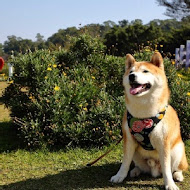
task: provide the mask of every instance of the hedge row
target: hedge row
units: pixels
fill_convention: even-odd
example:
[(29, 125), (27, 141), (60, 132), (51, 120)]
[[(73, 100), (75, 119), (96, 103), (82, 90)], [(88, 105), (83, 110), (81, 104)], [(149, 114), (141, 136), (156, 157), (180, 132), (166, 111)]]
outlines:
[[(125, 108), (123, 95), (122, 78), (124, 71), (124, 58), (110, 56), (105, 54), (105, 46), (97, 39), (92, 38), (86, 35), (83, 35), (76, 38), (74, 38), (69, 50), (60, 49), (55, 51), (43, 50), (37, 50), (34, 52), (28, 52), (12, 58), (11, 62), (13, 62), (15, 70), (12, 84), (6, 90), (4, 96), (6, 105), (11, 108), (12, 116), (22, 120), (22, 124), (19, 128), (21, 137), (28, 146), (33, 147), (45, 146), (49, 147), (82, 146), (80, 147), (91, 146), (96, 146), (100, 147), (109, 143), (119, 138), (121, 129), (121, 119)], [(171, 104), (176, 108), (181, 119), (182, 127), (183, 137), (187, 139), (190, 129), (188, 120), (189, 114), (189, 100), (187, 94), (189, 88), (189, 84), (182, 81), (177, 75), (176, 71), (170, 63), (169, 60), (165, 60), (166, 64), (167, 75), (169, 79), (169, 83), (172, 93), (171, 100)], [(150, 52), (142, 52), (135, 55), (137, 59), (150, 59)]]

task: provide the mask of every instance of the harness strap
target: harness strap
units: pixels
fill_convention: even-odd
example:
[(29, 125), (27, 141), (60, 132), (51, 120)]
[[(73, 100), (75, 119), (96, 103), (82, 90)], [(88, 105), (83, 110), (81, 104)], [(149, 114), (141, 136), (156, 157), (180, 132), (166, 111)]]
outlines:
[(141, 146), (146, 150), (154, 150), (154, 148), (151, 143), (150, 140), (150, 134), (152, 131), (160, 121), (161, 121), (165, 114), (166, 110), (168, 106), (165, 106), (163, 110), (160, 112), (154, 117), (142, 119), (137, 118), (133, 117), (127, 110), (127, 118), (129, 129), (132, 135)]

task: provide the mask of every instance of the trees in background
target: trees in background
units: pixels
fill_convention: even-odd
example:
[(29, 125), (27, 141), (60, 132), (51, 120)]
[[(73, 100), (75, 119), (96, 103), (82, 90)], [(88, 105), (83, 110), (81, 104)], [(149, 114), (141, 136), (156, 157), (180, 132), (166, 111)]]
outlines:
[(76, 27), (70, 27), (66, 29), (62, 29), (58, 30), (58, 32), (54, 34), (50, 37), (47, 40), (47, 46), (53, 47), (60, 46), (65, 47), (67, 42), (68, 42), (69, 38), (69, 36), (76, 36), (78, 35), (78, 31)]
[(165, 6), (167, 9), (165, 14), (174, 18), (178, 18), (179, 19), (183, 18), (187, 16), (190, 16), (190, 1), (188, 0), (158, 0), (156, 1), (160, 4), (158, 5)]
[(3, 50), (3, 46), (0, 42), (0, 55), (2, 56), (4, 54)]
[(107, 48), (108, 53), (116, 55), (121, 56), (125, 55), (127, 51), (127, 53), (132, 53), (139, 50), (144, 46), (150, 45), (150, 43), (153, 44), (157, 44), (160, 40), (162, 37), (162, 33), (160, 28), (155, 26), (152, 22), (148, 25), (143, 25), (142, 21), (138, 19), (138, 20), (133, 21), (130, 23), (123, 21), (125, 22), (120, 22), (118, 26), (115, 26), (111, 29), (105, 35), (105, 44)]
[(168, 38), (166, 41), (166, 38), (164, 43), (165, 45), (164, 49), (165, 53), (167, 49), (168, 52), (174, 52), (175, 48), (178, 47), (183, 44), (185, 45), (187, 40), (189, 40), (190, 38), (190, 24), (185, 24), (181, 25), (181, 27), (175, 30), (173, 29), (170, 34), (169, 36), (168, 34)]
[(13, 53), (17, 55), (17, 54), (21, 52), (24, 53), (29, 49), (34, 50), (34, 45), (32, 41), (32, 40), (27, 39), (23, 39), (19, 37), (17, 37), (13, 35), (7, 37), (8, 39), (9, 40), (5, 41), (3, 46), (4, 50), (5, 53), (11, 55)]
[[(83, 33), (88, 34), (93, 37), (97, 37), (101, 39), (104, 44), (107, 48), (107, 53), (113, 55), (122, 56), (128, 53), (134, 53), (134, 51), (138, 51), (147, 46), (160, 50), (164, 52), (171, 52), (172, 55), (175, 51), (175, 48), (181, 44), (185, 44), (186, 40), (190, 38), (190, 17), (184, 17), (180, 22), (175, 19), (162, 20), (156, 19), (151, 21), (147, 24), (143, 24), (141, 19), (137, 19), (131, 22), (124, 20), (119, 21), (117, 24), (112, 21), (107, 21), (102, 24), (91, 24), (78, 28), (74, 27), (70, 27), (66, 29), (61, 29), (56, 33), (51, 36), (46, 40), (44, 38), (39, 32), (36, 36), (36, 41), (29, 40), (14, 36), (8, 36), (8, 38), (2, 46), (0, 46), (0, 56), (4, 54), (10, 55), (14, 52), (15, 56), (16, 55), (21, 52), (24, 53), (28, 50), (34, 51), (36, 49), (58, 49), (60, 46), (66, 49), (70, 48), (70, 41), (72, 36), (78, 36)], [(162, 48), (159, 49), (161, 44)]]

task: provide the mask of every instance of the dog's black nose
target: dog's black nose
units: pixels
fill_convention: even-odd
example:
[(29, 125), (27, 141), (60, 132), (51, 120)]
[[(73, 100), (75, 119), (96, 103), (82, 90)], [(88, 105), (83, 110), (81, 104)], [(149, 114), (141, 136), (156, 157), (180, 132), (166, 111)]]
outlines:
[(130, 74), (129, 76), (129, 80), (130, 82), (134, 82), (136, 77), (134, 74)]

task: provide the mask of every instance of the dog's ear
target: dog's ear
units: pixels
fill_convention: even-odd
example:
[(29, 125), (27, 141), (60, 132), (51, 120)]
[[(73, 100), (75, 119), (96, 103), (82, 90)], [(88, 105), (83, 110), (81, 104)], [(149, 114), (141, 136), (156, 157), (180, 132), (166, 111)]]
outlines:
[(128, 69), (135, 63), (135, 59), (134, 58), (131, 54), (127, 54), (126, 57), (126, 61), (125, 66), (126, 64), (126, 69)]
[(163, 59), (161, 54), (159, 52), (155, 52), (152, 57), (151, 62), (153, 64), (158, 67), (162, 69), (164, 69)]

